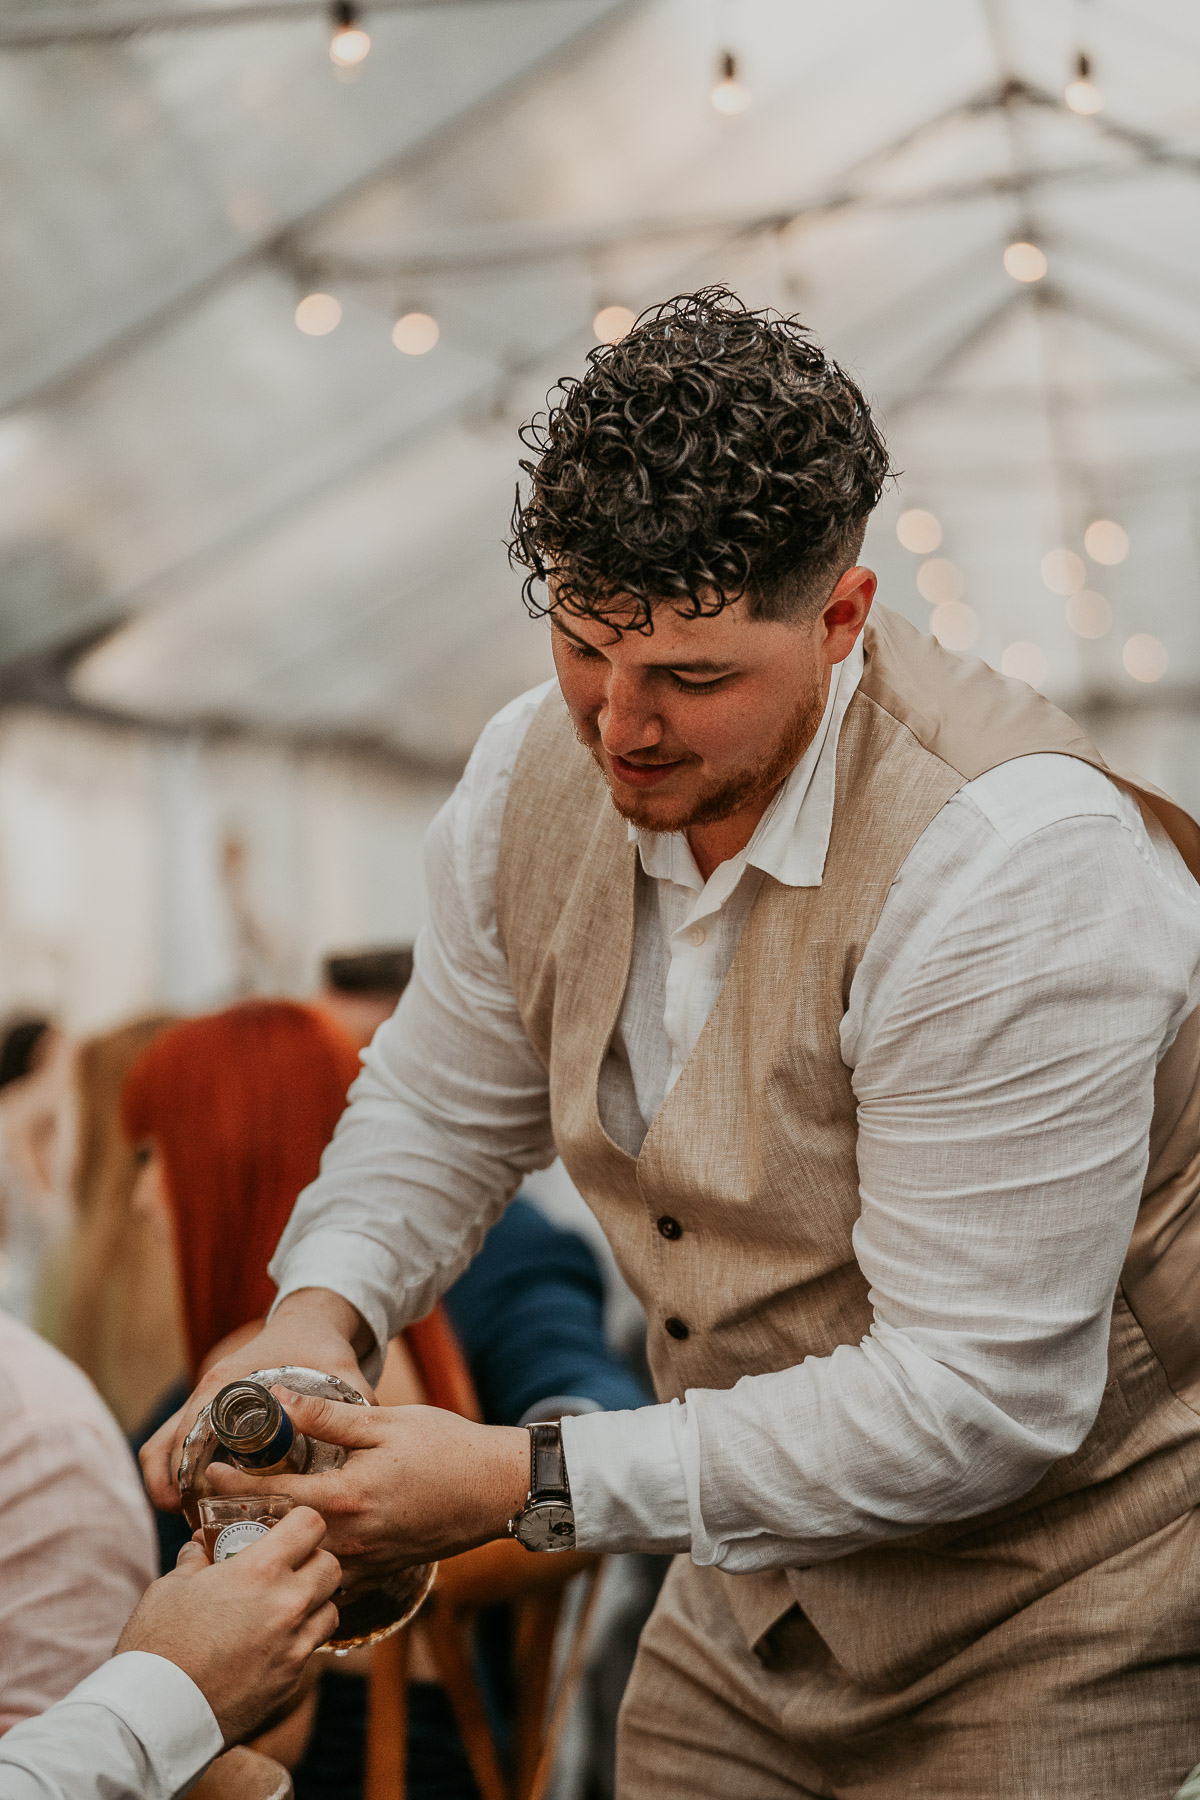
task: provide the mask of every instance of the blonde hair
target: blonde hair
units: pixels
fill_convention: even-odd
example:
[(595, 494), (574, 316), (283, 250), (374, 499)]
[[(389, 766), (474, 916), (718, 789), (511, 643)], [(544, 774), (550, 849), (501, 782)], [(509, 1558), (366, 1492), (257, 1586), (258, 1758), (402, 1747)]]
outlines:
[(163, 1393), (187, 1372), (175, 1252), (167, 1220), (133, 1213), (131, 1201), (140, 1163), (121, 1126), (120, 1103), (125, 1076), (142, 1051), (173, 1021), (169, 1015), (149, 1015), (81, 1043), (75, 1056), (76, 1148), (71, 1186), (74, 1222), (63, 1257), (60, 1347), (91, 1377), (126, 1432), (140, 1426)]

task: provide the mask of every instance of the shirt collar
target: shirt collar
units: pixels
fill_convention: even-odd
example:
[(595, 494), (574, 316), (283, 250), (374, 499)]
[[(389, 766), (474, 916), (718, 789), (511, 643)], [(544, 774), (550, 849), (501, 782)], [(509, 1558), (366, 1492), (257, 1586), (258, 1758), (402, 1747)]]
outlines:
[[(755, 867), (787, 886), (820, 886), (832, 827), (835, 790), (837, 748), (843, 719), (862, 677), (865, 662), (861, 635), (848, 657), (834, 670), (824, 713), (814, 737), (760, 821), (746, 849), (714, 871), (711, 881), (730, 888), (747, 865)], [(638, 844), (641, 864), (647, 875), (700, 891), (704, 886), (683, 833), (652, 833), (630, 824), (629, 837)]]

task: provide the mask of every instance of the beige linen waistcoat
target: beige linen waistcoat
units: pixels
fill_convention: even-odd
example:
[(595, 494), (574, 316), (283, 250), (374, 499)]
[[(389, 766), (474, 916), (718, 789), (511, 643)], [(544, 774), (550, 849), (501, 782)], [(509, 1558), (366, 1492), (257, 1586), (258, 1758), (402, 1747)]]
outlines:
[[(841, 728), (831, 837), (821, 886), (793, 889), (765, 877), (716, 1003), (684, 1070), (652, 1123), (636, 1160), (608, 1137), (598, 1115), (598, 1081), (620, 1014), (632, 953), (636, 850), (589, 753), (578, 743), (557, 689), (540, 707), (517, 760), (503, 823), (497, 878), (497, 915), (517, 1003), (532, 1044), (547, 1069), (556, 1146), (648, 1313), (650, 1361), (659, 1398), (682, 1397), (687, 1387), (731, 1387), (742, 1375), (780, 1370), (862, 1340), (872, 1321), (866, 1282), (853, 1256), (851, 1233), (859, 1211), (855, 1102), (838, 1035), (851, 983), (895, 875), (922, 831), (960, 786), (1010, 758), (1040, 752), (1068, 753), (1114, 774), (1071, 720), (1023, 684), (948, 654), (896, 616), (877, 608), (867, 629), (865, 673)], [(869, 1685), (901, 1687), (1070, 1577), (1152, 1534), (1200, 1500), (1200, 1015), (1191, 1015), (1159, 1069), (1144, 1196), (1112, 1316), (1108, 1387), (1086, 1442), (1017, 1503), (813, 1567), (726, 1578), (732, 1606), (752, 1643), (796, 1600), (850, 1676)], [(1113, 776), (1159, 817), (1200, 880), (1200, 828), (1165, 796), (1139, 782)], [(663, 1213), (680, 1221), (683, 1235), (669, 1242), (654, 1227)], [(662, 1329), (672, 1315), (690, 1327), (682, 1342)]]

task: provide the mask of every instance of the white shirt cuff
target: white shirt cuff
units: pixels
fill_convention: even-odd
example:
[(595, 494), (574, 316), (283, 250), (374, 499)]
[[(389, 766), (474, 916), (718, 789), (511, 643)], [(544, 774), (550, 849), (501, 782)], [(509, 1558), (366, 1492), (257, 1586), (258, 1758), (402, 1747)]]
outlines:
[(117, 1715), (141, 1743), (164, 1792), (173, 1793), (191, 1783), (224, 1748), (223, 1736), (207, 1699), (188, 1675), (173, 1662), (154, 1654), (134, 1650), (114, 1657), (77, 1685), (67, 1698), (69, 1704), (97, 1704)]
[(575, 1518), (577, 1547), (594, 1551), (667, 1553), (690, 1550), (691, 1534), (687, 1487), (678, 1448), (676, 1414), (683, 1411), (678, 1401), (632, 1410), (562, 1417), (561, 1430)]

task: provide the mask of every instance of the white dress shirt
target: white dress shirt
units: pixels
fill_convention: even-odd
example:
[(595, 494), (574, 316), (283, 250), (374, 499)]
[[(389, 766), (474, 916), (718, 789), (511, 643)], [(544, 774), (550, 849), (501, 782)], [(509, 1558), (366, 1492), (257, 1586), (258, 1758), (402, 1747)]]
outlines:
[(0, 1313), (0, 1732), (47, 1709), (108, 1658), (133, 1608), (159, 1569), (154, 1523), (137, 1468), (114, 1418), (86, 1376), (60, 1352), (17, 1320)]
[[(1146, 1170), (1155, 1066), (1200, 995), (1200, 893), (1162, 829), (1102, 775), (1074, 758), (1040, 754), (1008, 763), (964, 787), (939, 813), (905, 860), (854, 979), (840, 1041), (858, 1105), (861, 1210), (852, 1244), (869, 1284), (874, 1320), (864, 1341), (792, 1368), (636, 1411), (563, 1420), (579, 1544), (587, 1548), (679, 1550), (734, 1571), (809, 1564), (939, 1521), (971, 1516), (1017, 1497), (1085, 1438), (1106, 1380), (1109, 1317)], [(271, 1268), (282, 1295), (308, 1285), (335, 1289), (357, 1306), (380, 1342), (427, 1310), (465, 1265), (524, 1174), (554, 1157), (546, 1078), (521, 1025), (497, 932), (493, 891), (502, 818), (514, 762), (545, 687), (508, 705), (485, 730), (461, 782), (430, 828), (426, 849), (431, 921), (417, 943), (415, 976), (392, 1019), (378, 1032), (317, 1180), (301, 1196)], [(634, 948), (620, 1022), (601, 1076), (600, 1109), (608, 1133), (634, 1153), (708, 1019), (760, 882), (819, 885), (831, 827), (838, 732), (863, 667), (857, 650), (834, 680), (820, 731), (743, 852), (702, 880), (683, 837), (641, 833)]]
[(0, 1738), (0, 1793), (4, 1800), (171, 1800), (185, 1791), (223, 1748), (222, 1735), (209, 1705), (191, 1679), (171, 1661), (143, 1652), (129, 1652), (110, 1660), (44, 1713), (15, 1726)]

